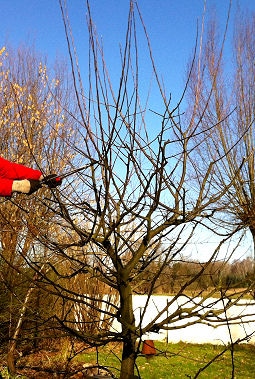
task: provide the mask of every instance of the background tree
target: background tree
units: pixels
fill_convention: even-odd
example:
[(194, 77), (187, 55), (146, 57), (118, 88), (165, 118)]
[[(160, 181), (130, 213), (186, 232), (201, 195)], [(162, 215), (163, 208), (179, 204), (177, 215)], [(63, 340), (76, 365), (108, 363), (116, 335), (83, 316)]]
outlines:
[[(68, 145), (75, 137), (75, 125), (71, 125), (67, 114), (63, 111), (64, 107), (70, 106), (71, 95), (67, 76), (63, 74), (65, 66), (56, 64), (54, 73), (49, 73), (43, 60), (30, 48), (21, 47), (16, 51), (5, 47), (1, 49), (0, 62), (0, 85), (1, 89), (0, 110), (0, 121), (1, 133), (0, 154), (6, 159), (32, 167), (38, 168), (44, 173), (61, 172), (65, 167), (69, 167), (74, 154), (70, 152)], [(29, 269), (29, 261), (38, 261), (37, 256), (41, 255), (45, 257), (45, 248), (39, 247), (37, 241), (39, 233), (53, 232), (54, 228), (49, 222), (55, 217), (46, 201), (53, 196), (48, 189), (44, 188), (36, 194), (30, 197), (17, 194), (10, 199), (2, 199), (0, 209), (0, 272), (2, 292), (2, 325), (4, 325), (3, 344), (9, 339), (8, 367), (11, 372), (15, 372), (15, 352), (22, 328), (23, 323), (26, 319), (27, 309), (31, 304), (31, 299), (38, 276)], [(38, 267), (39, 272), (43, 265), (43, 259)], [(29, 312), (32, 318), (33, 312)]]
[(230, 229), (238, 225), (244, 230), (249, 230), (254, 243), (255, 234), (254, 229), (254, 104), (254, 54), (255, 42), (254, 35), (255, 23), (254, 14), (247, 15), (240, 11), (236, 19), (233, 40), (233, 57), (225, 59), (224, 49), (220, 47), (219, 41), (221, 37), (218, 32), (218, 25), (215, 18), (211, 20), (208, 26), (207, 35), (201, 47), (201, 53), (193, 67), (191, 79), (189, 84), (191, 106), (196, 98), (196, 108), (192, 107), (194, 119), (199, 123), (197, 143), (206, 138), (206, 142), (199, 151), (199, 160), (206, 163), (208, 159), (217, 160), (217, 172), (214, 185), (221, 188), (225, 186), (230, 186), (221, 200), (218, 207), (223, 209), (222, 215), (225, 223)]

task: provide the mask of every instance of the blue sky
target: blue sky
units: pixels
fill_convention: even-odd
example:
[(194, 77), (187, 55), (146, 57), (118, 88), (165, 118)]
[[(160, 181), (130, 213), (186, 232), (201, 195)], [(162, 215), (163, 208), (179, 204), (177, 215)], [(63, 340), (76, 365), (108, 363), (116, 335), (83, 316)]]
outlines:
[[(186, 65), (192, 54), (195, 42), (197, 23), (201, 24), (204, 5), (204, 0), (137, 0), (149, 34), (155, 59), (160, 75), (165, 78), (170, 91), (178, 97), (183, 87)], [(0, 45), (5, 45), (7, 40), (14, 48), (20, 44), (33, 44), (38, 51), (48, 56), (51, 63), (56, 56), (67, 57), (67, 50), (62, 19), (58, 0), (0, 0), (1, 12)], [(113, 73), (117, 70), (119, 59), (119, 44), (124, 42), (129, 4), (129, 0), (90, 0), (91, 11), (99, 34), (103, 41), (108, 64)], [(86, 72), (87, 42), (86, 17), (86, 0), (67, 0), (67, 6), (75, 40), (78, 50), (79, 56), (84, 72)], [(215, 9), (221, 27), (225, 26), (229, 0), (207, 0), (206, 5), (208, 18)], [(241, 10), (255, 11), (255, 0), (232, 0), (232, 13), (229, 34), (231, 38), (231, 35), (238, 4)]]
[[(164, 77), (168, 90), (178, 100), (183, 88), (186, 67), (194, 49), (197, 25), (201, 25), (204, 5), (204, 0), (137, 0), (150, 38), (151, 44), (159, 74)], [(21, 44), (34, 45), (37, 51), (48, 56), (49, 62), (53, 62), (56, 57), (68, 57), (67, 48), (61, 14), (58, 0), (0, 0), (1, 17), (0, 38), (0, 48), (8, 42), (14, 48)], [(90, 0), (91, 12), (98, 31), (98, 35), (102, 38), (108, 65), (112, 74), (119, 77), (119, 45), (124, 43), (129, 5), (129, 0)], [(67, 0), (68, 11), (81, 65), (82, 75), (86, 75), (87, 70), (88, 40), (86, 21), (86, 0)], [(207, 0), (206, 6), (207, 10), (206, 15), (207, 19), (215, 10), (219, 23), (219, 27), (222, 32), (225, 23), (229, 4), (229, 0)], [(236, 13), (242, 11), (255, 12), (255, 0), (232, 0), (232, 11), (229, 32), (229, 42), (231, 40), (234, 27)], [(141, 68), (145, 73), (148, 69), (145, 63)], [(143, 45), (141, 45), (140, 57), (143, 57)], [(140, 33), (141, 28), (138, 28), (138, 38)], [(142, 85), (146, 86), (149, 83), (143, 82)]]

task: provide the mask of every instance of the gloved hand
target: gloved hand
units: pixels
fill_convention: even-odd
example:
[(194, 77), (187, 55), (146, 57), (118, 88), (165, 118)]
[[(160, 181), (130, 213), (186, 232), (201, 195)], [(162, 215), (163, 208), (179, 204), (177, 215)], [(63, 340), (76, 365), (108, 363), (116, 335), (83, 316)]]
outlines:
[(30, 189), (28, 193), (26, 194), (30, 195), (35, 192), (42, 187), (42, 185), (40, 181), (38, 180), (30, 179), (28, 180), (30, 183)]
[(62, 181), (62, 179), (55, 174), (50, 174), (46, 176), (45, 176), (42, 181), (42, 183), (46, 184), (49, 188), (55, 188), (60, 185), (61, 185)]
[(28, 195), (30, 195), (39, 189), (42, 185), (40, 181), (31, 179), (30, 180), (26, 179), (22, 180), (14, 180), (12, 186), (12, 192), (24, 193)]

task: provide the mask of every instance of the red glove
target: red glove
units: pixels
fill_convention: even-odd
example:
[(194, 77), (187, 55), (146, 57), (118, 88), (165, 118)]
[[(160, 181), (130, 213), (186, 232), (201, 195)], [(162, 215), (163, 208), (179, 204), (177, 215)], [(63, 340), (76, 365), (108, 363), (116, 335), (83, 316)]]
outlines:
[(62, 181), (62, 179), (55, 174), (50, 174), (43, 178), (42, 183), (46, 184), (49, 188), (55, 188), (60, 185), (61, 185)]

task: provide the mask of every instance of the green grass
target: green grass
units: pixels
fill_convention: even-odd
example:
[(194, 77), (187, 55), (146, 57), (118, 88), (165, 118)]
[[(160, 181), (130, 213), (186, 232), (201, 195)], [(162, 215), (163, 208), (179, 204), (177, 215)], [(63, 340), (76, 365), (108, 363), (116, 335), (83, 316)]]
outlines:
[[(251, 345), (236, 345), (234, 348), (234, 373), (233, 370), (231, 353), (230, 349), (221, 354), (226, 347), (207, 344), (202, 345), (181, 343), (175, 344), (167, 344), (163, 342), (153, 341), (157, 350), (157, 354), (149, 359), (141, 355), (137, 359), (137, 368), (142, 379), (182, 379), (189, 378), (194, 379), (199, 371), (201, 371), (197, 377), (200, 379), (229, 379), (233, 378), (238, 379), (251, 379), (255, 378), (255, 346)], [(100, 348), (97, 352), (91, 348), (76, 356), (75, 360), (79, 365), (87, 363), (90, 365), (97, 365), (97, 363), (102, 366), (108, 367), (117, 379), (119, 376), (121, 349), (121, 345), (117, 344)], [(62, 350), (62, 354), (58, 353), (51, 357), (52, 361), (56, 359), (60, 360), (65, 358)], [(4, 379), (9, 378), (5, 369), (1, 373)], [(27, 378), (29, 377), (20, 375), (15, 378)], [(207, 364), (213, 360), (213, 364)]]
[[(225, 346), (187, 344), (183, 343), (175, 344), (168, 344), (161, 342), (155, 341), (155, 346), (159, 354), (149, 359), (143, 356), (137, 357), (137, 364), (140, 375), (142, 379), (173, 379), (194, 378), (199, 369), (204, 368), (213, 358), (224, 350)], [(206, 378), (213, 379), (228, 379), (232, 378), (239, 379), (253, 379), (255, 376), (255, 347), (251, 345), (241, 345), (235, 346), (234, 353), (234, 376), (232, 376), (232, 360), (230, 350), (227, 350), (224, 354), (219, 356), (215, 361), (199, 374), (198, 378), (202, 379)], [(118, 369), (120, 365), (118, 358), (120, 355), (120, 348), (116, 346), (111, 346), (111, 348), (105, 347), (99, 350), (99, 364), (110, 367), (113, 373), (118, 377)], [(81, 357), (84, 362), (96, 362), (96, 355), (93, 353), (85, 354)]]

